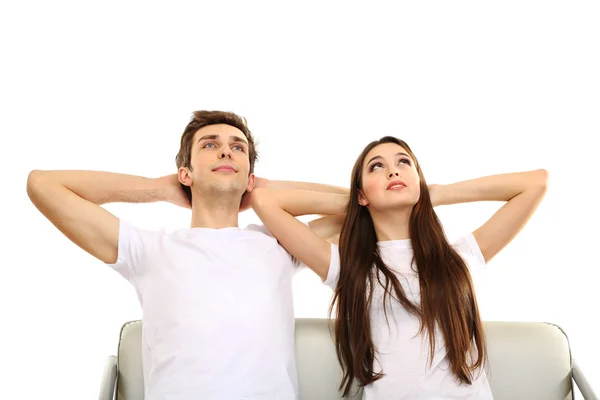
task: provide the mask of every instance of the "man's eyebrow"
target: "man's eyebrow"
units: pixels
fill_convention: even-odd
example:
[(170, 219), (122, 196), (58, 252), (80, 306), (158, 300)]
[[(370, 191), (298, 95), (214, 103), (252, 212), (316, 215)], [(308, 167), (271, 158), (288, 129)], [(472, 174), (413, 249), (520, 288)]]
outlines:
[(244, 139), (238, 136), (232, 136), (234, 137), (229, 137), (235, 142), (242, 142), (246, 144), (248, 144), (248, 142)]
[[(197, 141), (198, 143), (204, 140), (215, 140), (219, 139), (219, 136), (217, 135), (206, 135), (204, 136), (203, 136)], [(230, 139), (230, 141), (235, 142), (241, 142), (247, 144), (249, 143), (244, 139), (238, 136), (231, 136)]]
[(218, 136), (216, 135), (206, 135), (199, 138), (200, 139), (196, 142), (198, 143), (204, 140), (214, 140), (218, 138)]

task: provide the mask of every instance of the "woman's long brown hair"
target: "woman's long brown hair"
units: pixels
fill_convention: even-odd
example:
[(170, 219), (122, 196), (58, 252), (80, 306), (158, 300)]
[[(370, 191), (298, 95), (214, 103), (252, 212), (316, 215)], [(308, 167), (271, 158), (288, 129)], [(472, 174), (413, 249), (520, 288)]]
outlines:
[[(412, 151), (406, 143), (394, 137), (387, 136), (368, 144), (357, 160), (352, 171), (351, 194), (339, 241), (340, 257), (340, 272), (329, 312), (331, 316), (335, 312), (334, 333), (337, 356), (343, 371), (340, 389), (346, 397), (356, 379), (361, 387), (367, 385), (381, 378), (385, 371), (374, 371), (376, 352), (372, 339), (369, 313), (375, 285), (380, 284), (384, 287), (383, 306), (386, 311), (390, 295), (408, 311), (418, 317), (421, 324), (420, 333), (426, 333), (429, 339), (431, 363), (435, 349), (435, 326), (439, 327), (444, 339), (451, 371), (458, 381), (471, 385), (474, 372), (484, 365), (487, 356), (484, 333), (469, 271), (464, 261), (447, 240), (442, 225), (433, 209), (427, 185), (420, 167)], [(419, 306), (408, 300), (394, 272), (382, 261), (377, 244), (377, 237), (369, 210), (358, 203), (358, 194), (362, 186), (363, 163), (370, 150), (383, 143), (395, 143), (405, 149), (413, 160), (420, 179), (420, 198), (411, 211), (409, 228), (413, 251), (413, 259), (419, 276), (421, 301)]]

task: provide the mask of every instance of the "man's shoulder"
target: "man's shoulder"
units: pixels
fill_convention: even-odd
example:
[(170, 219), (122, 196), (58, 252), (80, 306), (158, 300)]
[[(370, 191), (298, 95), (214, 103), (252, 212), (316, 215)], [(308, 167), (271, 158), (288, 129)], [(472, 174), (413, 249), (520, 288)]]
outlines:
[[(261, 224), (250, 224), (241, 230), (246, 231), (251, 231), (260, 232), (272, 237), (273, 237), (273, 235), (265, 225)], [(305, 222), (301, 221), (303, 224), (310, 228), (310, 222)]]
[(243, 232), (253, 232), (262, 233), (268, 236), (273, 237), (272, 233), (271, 233), (265, 225), (261, 224), (250, 224), (240, 230)]
[(119, 232), (120, 236), (137, 236), (143, 238), (147, 238), (161, 236), (169, 233), (168, 229), (164, 227), (151, 227), (146, 225), (134, 223), (119, 217)]

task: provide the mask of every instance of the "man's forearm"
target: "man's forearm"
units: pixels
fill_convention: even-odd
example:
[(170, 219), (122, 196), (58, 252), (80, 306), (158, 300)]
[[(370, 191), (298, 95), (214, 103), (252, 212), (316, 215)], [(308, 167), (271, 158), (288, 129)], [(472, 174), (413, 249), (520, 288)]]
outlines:
[(349, 189), (341, 187), (324, 184), (307, 182), (282, 181), (278, 180), (266, 180), (265, 188), (272, 189), (299, 190), (319, 192), (347, 195), (349, 194)]
[(436, 205), (445, 205), (481, 201), (507, 201), (527, 190), (545, 189), (546, 184), (547, 174), (545, 170), (535, 170), (532, 171), (494, 175), (459, 182), (445, 185), (436, 185), (435, 191), (432, 195), (432, 202)]
[(114, 202), (145, 203), (166, 200), (165, 185), (158, 179), (139, 176), (99, 171), (64, 170), (58, 171), (43, 171), (37, 170), (31, 172), (28, 181), (28, 190), (33, 186), (53, 185), (57, 184), (65, 187), (84, 199), (99, 205)]

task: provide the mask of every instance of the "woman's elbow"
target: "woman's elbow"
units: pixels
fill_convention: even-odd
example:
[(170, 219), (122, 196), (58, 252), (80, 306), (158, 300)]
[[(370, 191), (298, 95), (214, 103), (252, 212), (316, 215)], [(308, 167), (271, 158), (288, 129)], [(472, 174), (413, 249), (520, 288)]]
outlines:
[(533, 185), (539, 190), (545, 191), (548, 185), (549, 174), (547, 170), (545, 169), (539, 169), (533, 172), (535, 172), (535, 178), (533, 181)]
[(269, 206), (272, 202), (271, 196), (269, 196), (269, 190), (262, 188), (258, 188), (253, 190), (250, 194), (251, 198), (250, 200), (251, 204), (251, 207), (255, 210), (259, 209), (263, 209)]

